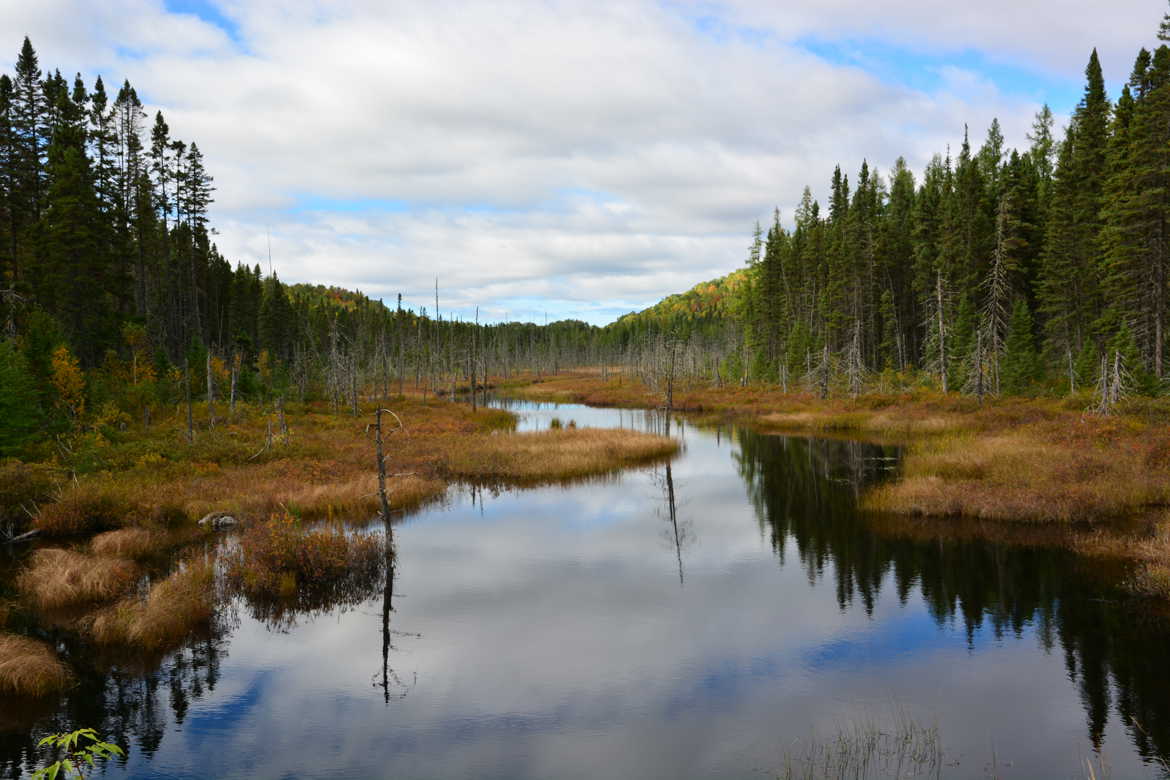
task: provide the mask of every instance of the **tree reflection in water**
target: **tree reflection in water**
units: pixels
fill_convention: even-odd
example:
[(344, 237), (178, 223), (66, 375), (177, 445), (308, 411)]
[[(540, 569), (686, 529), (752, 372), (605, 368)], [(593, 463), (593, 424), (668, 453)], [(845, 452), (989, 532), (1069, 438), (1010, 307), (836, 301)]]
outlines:
[(882, 587), (893, 587), (904, 605), (917, 586), (939, 628), (961, 621), (972, 649), (985, 629), (998, 641), (1010, 634), (1018, 638), (1031, 626), (1046, 652), (1062, 652), (1069, 677), (1079, 687), (1091, 742), (1100, 749), (1111, 708), (1115, 709), (1139, 753), (1149, 761), (1170, 758), (1170, 675), (1166, 675), (1166, 648), (1170, 646), (1170, 626), (1164, 618), (1149, 614), (1149, 605), (1109, 587), (1091, 569), (1097, 565), (1060, 548), (995, 543), (970, 536), (947, 535), (945, 523), (934, 528), (933, 538), (874, 533), (870, 519), (857, 512), (856, 502), (862, 488), (887, 474), (895, 449), (855, 442), (769, 436), (737, 430), (739, 450), (735, 457), (760, 524), (781, 562), (793, 547), (811, 583), (833, 574), (839, 607), (844, 611), (857, 602), (871, 615)]

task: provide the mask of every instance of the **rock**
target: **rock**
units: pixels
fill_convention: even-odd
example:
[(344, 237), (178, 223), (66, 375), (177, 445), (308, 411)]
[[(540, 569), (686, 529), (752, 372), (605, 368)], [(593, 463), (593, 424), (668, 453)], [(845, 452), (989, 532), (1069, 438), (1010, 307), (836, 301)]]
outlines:
[(222, 512), (213, 512), (208, 514), (198, 521), (198, 525), (202, 527), (207, 527), (216, 530), (237, 525), (238, 521), (232, 516)]

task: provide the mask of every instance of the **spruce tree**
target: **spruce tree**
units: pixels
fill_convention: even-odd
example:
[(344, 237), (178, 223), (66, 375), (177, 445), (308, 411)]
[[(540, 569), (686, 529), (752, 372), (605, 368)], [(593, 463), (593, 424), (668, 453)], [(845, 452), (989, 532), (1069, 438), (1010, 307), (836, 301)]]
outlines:
[(41, 426), (43, 417), (38, 398), (38, 391), (35, 379), (30, 370), (24, 356), (11, 341), (4, 339), (0, 341), (0, 458), (17, 454), (20, 448), (33, 438)]
[(1011, 395), (1026, 394), (1041, 377), (1041, 364), (1035, 348), (1032, 317), (1026, 302), (1021, 297), (1013, 308), (1000, 369), (1002, 392)]

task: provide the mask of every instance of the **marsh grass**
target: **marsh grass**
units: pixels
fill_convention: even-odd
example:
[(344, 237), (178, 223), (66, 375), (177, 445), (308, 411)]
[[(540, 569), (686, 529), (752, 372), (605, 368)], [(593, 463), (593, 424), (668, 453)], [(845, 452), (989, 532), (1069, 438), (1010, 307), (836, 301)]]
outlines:
[(17, 576), (17, 589), (35, 606), (43, 610), (52, 610), (105, 602), (118, 598), (135, 585), (141, 571), (133, 562), (121, 559), (87, 555), (76, 551), (56, 548), (44, 548), (33, 552), (28, 567)]
[(845, 778), (856, 780), (874, 780), (886, 778), (942, 777), (944, 765), (944, 754), (938, 728), (922, 726), (907, 715), (900, 715), (887, 727), (873, 720), (859, 721), (841, 726), (830, 738), (809, 740), (786, 751), (783, 769), (778, 776), (784, 780), (815, 780)]
[(212, 561), (201, 557), (183, 562), (168, 576), (152, 584), (143, 596), (131, 595), (83, 620), (86, 632), (99, 644), (130, 646), (155, 651), (173, 648), (178, 645), (197, 628), (211, 620), (216, 608), (215, 567)]
[[(225, 512), (243, 520), (256, 520), (287, 512), (305, 520), (345, 517), (366, 518), (379, 507), (372, 443), (366, 430), (367, 418), (327, 413), (319, 405), (288, 411), (292, 434), (288, 443), (277, 442), (255, 459), (255, 441), (263, 441), (262, 418), (241, 417), (236, 423), (200, 433), (194, 446), (175, 441), (177, 434), (163, 427), (110, 444), (109, 470), (85, 475), (60, 489), (57, 501), (42, 506), (36, 525), (48, 536), (70, 536), (140, 528), (153, 531), (181, 528), (209, 512)], [(407, 397), (394, 404), (407, 427), (406, 435), (393, 435), (388, 443), (391, 502), (395, 509), (410, 510), (444, 495), (449, 479), (551, 481), (613, 470), (674, 449), (672, 444), (649, 445), (649, 441), (567, 429), (564, 438), (542, 438), (540, 434), (514, 434), (515, 416), (499, 409), (472, 410), (449, 402)], [(121, 535), (127, 558), (146, 555), (141, 546), (165, 536)], [(541, 447), (551, 448), (546, 459), (534, 452)], [(250, 436), (256, 437), (249, 448), (237, 444)], [(116, 542), (101, 542), (112, 551)]]
[(1120, 518), (1170, 503), (1170, 470), (1160, 465), (1160, 451), (1165, 444), (1164, 433), (1145, 431), (1118, 434), (1091, 420), (1070, 429), (1051, 423), (981, 433), (950, 434), (913, 443), (904, 459), (900, 480), (877, 487), (863, 502), (868, 509), (919, 514), (1040, 522), (1084, 522)]
[(569, 480), (613, 471), (630, 466), (669, 457), (677, 452), (679, 443), (671, 438), (627, 430), (578, 428), (555, 428), (541, 432), (479, 438), (445, 452), (447, 472), (453, 476), (469, 480), (508, 481), (523, 483)]
[(72, 685), (73, 677), (68, 667), (59, 660), (49, 645), (37, 640), (11, 634), (0, 634), (0, 694), (12, 696), (38, 697), (62, 691)]
[(169, 531), (163, 531), (138, 527), (130, 527), (98, 534), (90, 542), (90, 549), (93, 554), (106, 557), (139, 560), (147, 559), (164, 553), (175, 547), (186, 544), (204, 535), (201, 529), (191, 527)]

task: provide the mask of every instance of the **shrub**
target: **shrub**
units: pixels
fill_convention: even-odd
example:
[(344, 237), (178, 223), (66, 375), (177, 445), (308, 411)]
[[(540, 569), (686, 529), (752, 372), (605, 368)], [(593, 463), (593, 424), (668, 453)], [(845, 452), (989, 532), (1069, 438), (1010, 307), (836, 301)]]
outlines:
[(44, 465), (23, 463), (18, 461), (0, 462), (0, 529), (7, 528), (15, 532), (23, 532), (32, 520), (30, 514), (36, 511), (37, 506), (52, 500), (58, 481), (58, 470)]
[(56, 501), (41, 508), (37, 516), (36, 525), (46, 535), (71, 535), (89, 533), (122, 527), (132, 521), (140, 512), (140, 507), (126, 497), (125, 492), (114, 483), (106, 480), (85, 480), (67, 491)]
[(71, 684), (72, 680), (68, 667), (58, 659), (48, 644), (25, 637), (9, 634), (0, 634), (0, 694), (24, 696), (41, 696), (63, 690)]
[(337, 525), (308, 531), (292, 516), (271, 518), (248, 529), (241, 538), (238, 553), (229, 561), (227, 569), (229, 581), (251, 596), (286, 598), (294, 597), (308, 608), (311, 603), (325, 605), (334, 600), (344, 600), (347, 593), (366, 585), (380, 574), (386, 555), (383, 539), (375, 536), (349, 535)]

